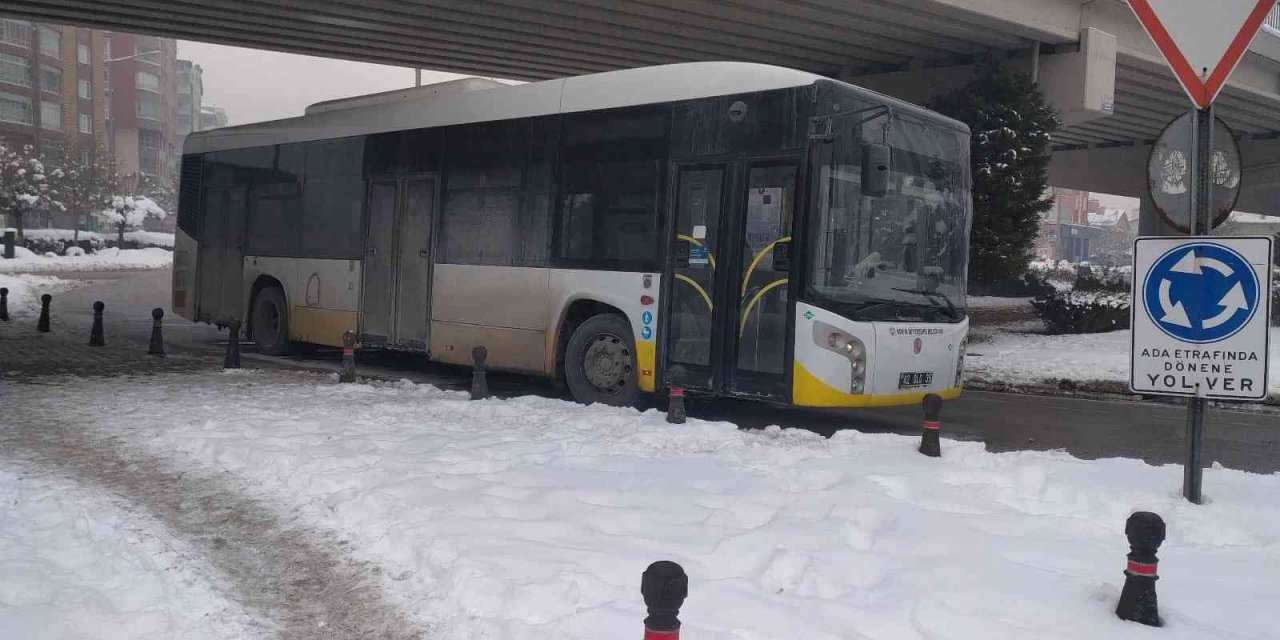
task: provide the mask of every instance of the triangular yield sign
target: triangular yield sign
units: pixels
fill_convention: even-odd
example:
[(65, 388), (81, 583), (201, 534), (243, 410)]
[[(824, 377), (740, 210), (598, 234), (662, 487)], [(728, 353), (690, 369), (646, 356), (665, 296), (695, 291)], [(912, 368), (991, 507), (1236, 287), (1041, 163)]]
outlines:
[(1276, 6), (1276, 0), (1128, 0), (1131, 8), (1164, 57), (1195, 106), (1206, 109), (1213, 101), (1237, 65), (1271, 9)]

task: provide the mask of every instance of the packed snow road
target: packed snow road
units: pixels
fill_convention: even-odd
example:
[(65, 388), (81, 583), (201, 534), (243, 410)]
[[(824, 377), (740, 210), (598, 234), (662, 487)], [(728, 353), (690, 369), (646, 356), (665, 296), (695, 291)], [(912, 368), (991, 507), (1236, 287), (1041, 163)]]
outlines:
[[(982, 442), (992, 451), (1063, 449), (1082, 458), (1125, 456), (1157, 463), (1179, 462), (1185, 455), (1185, 409), (1175, 405), (1130, 401), (1107, 401), (1064, 396), (1045, 396), (968, 391), (957, 401), (948, 403), (943, 413), (943, 434)], [(80, 350), (87, 338), (93, 300), (105, 300), (107, 342), (131, 341), (144, 350), (151, 329), (150, 312), (153, 307), (168, 308), (171, 274), (161, 270), (150, 271), (59, 274), (80, 283), (81, 287), (53, 297), (54, 324), (62, 323)], [(810, 429), (825, 435), (848, 429), (912, 434), (918, 432), (921, 415), (919, 407), (822, 412), (806, 412), (746, 402), (696, 400), (690, 408), (691, 415), (753, 427), (772, 425)], [(1280, 471), (1280, 415), (1211, 409), (1205, 459), (1236, 469), (1263, 472)], [(468, 371), (427, 364), (423, 358), (381, 357), (361, 352), (360, 373), (393, 380), (402, 377), (439, 386), (465, 388), (470, 376)], [(164, 320), (167, 350), (220, 359), (227, 333), (170, 315)], [(332, 350), (282, 359), (256, 355), (248, 343), (244, 360), (251, 366), (338, 370), (338, 351)], [(490, 381), (494, 389), (503, 395), (539, 394), (558, 395), (540, 380), (510, 375)], [(1000, 360), (1036, 362), (1035, 350), (1024, 350), (1017, 356)], [(0, 330), (0, 369), (4, 363), (4, 331)]]
[[(741, 431), (731, 423), (700, 421), (668, 426), (659, 412), (579, 405), (539, 396), (471, 402), (462, 393), (409, 383), (336, 384), (329, 375), (260, 370), (240, 373), (197, 372), (89, 379), (44, 377), (37, 384), (0, 381), (7, 411), (0, 416), (5, 451), (24, 450), (23, 463), (60, 471), (81, 484), (102, 487), (146, 507), (236, 586), (227, 598), (258, 615), (297, 603), (305, 621), (328, 620), (332, 577), (350, 580), (363, 618), (396, 620), (395, 611), (431, 637), (514, 639), (635, 637), (641, 634), (640, 572), (657, 558), (679, 561), (690, 574), (690, 596), (681, 613), (686, 637), (707, 640), (750, 638), (958, 639), (963, 638), (1264, 638), (1275, 637), (1271, 604), (1279, 600), (1280, 477), (1214, 468), (1205, 472), (1207, 506), (1191, 506), (1178, 497), (1182, 469), (1126, 459), (1085, 461), (1057, 452), (990, 453), (979, 443), (945, 441), (942, 459), (920, 457), (913, 437), (840, 431), (828, 439), (802, 430)], [(1159, 597), (1166, 628), (1157, 632), (1120, 621), (1113, 614), (1125, 567), (1124, 519), (1134, 510), (1156, 510), (1168, 521), (1169, 535), (1161, 550)], [(242, 598), (260, 582), (298, 590), (268, 606)], [(230, 528), (235, 536), (219, 547), (215, 532)], [(30, 614), (19, 602), (0, 615)], [(325, 539), (350, 542), (337, 555)], [(183, 502), (199, 506), (184, 517)]]
[[(290, 515), (290, 505), (256, 497), (242, 477), (234, 477), (157, 452), (149, 453), (111, 430), (95, 428), (109, 414), (128, 422), (135, 407), (117, 396), (132, 395), (147, 379), (129, 379), (113, 393), (98, 395), (82, 380), (45, 378), (42, 384), (20, 385), (0, 382), (0, 494), (7, 510), (0, 519), (0, 637), (130, 639), (277, 637), (295, 639), (417, 638), (421, 634), (398, 609), (383, 602), (378, 567), (349, 559), (338, 536), (304, 525)], [(63, 393), (69, 386), (90, 392), (84, 395)], [(30, 393), (46, 398), (36, 403)]]

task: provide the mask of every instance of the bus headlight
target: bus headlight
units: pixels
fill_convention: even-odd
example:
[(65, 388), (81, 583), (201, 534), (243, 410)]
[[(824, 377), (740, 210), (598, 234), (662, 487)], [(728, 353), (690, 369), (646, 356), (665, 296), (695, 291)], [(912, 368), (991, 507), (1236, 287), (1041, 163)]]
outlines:
[(955, 374), (955, 381), (953, 387), (961, 387), (964, 367), (964, 362), (967, 350), (967, 337), (961, 341), (958, 352), (958, 356)]
[(828, 346), (834, 351), (846, 357), (850, 361), (851, 373), (850, 392), (857, 394), (864, 393), (866, 370), (866, 353), (865, 346), (857, 337), (841, 332), (832, 332), (828, 337)]

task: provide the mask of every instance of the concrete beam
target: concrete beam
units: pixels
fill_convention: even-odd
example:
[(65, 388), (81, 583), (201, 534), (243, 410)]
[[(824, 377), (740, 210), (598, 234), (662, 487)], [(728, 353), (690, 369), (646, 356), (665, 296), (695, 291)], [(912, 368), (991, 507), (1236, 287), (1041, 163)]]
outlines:
[[(1139, 198), (1145, 197), (1147, 189), (1146, 167), (1151, 145), (1134, 145), (1122, 147), (1084, 149), (1054, 152), (1049, 169), (1049, 184), (1058, 187), (1107, 193)], [(1241, 143), (1243, 171), (1241, 193), (1235, 209), (1241, 211), (1280, 216), (1280, 139), (1246, 140)]]
[(1063, 125), (1068, 126), (1084, 123), (1111, 115), (1115, 109), (1117, 40), (1115, 36), (1095, 28), (1087, 28), (1081, 32), (1079, 50), (1060, 54), (1042, 55), (1039, 62), (1038, 83), (1049, 104), (1058, 111)]

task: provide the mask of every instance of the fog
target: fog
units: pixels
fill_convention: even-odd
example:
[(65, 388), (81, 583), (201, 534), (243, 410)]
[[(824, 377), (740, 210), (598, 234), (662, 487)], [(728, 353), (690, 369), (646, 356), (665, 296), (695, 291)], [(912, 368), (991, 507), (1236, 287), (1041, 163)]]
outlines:
[[(203, 70), (204, 104), (225, 108), (231, 125), (297, 116), (310, 104), (325, 100), (414, 86), (414, 69), (186, 41), (178, 41), (178, 57), (199, 63)], [(423, 84), (464, 77), (458, 74), (423, 70)]]

